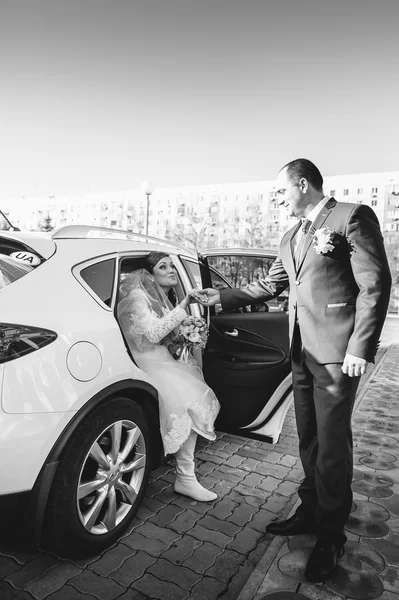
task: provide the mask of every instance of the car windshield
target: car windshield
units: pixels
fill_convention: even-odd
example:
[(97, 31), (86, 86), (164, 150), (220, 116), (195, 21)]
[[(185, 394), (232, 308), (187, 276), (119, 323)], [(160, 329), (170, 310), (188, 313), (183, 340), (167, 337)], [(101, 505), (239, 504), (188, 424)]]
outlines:
[(25, 264), (18, 260), (12, 258), (3, 254), (0, 254), (0, 289), (4, 288), (33, 270), (32, 266)]

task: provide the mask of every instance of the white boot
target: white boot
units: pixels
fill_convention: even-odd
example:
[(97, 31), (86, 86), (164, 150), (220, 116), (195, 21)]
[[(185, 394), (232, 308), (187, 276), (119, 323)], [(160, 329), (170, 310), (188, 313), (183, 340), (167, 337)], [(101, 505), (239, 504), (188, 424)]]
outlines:
[(190, 435), (175, 455), (176, 467), (176, 477), (174, 485), (174, 490), (178, 493), (188, 496), (196, 500), (205, 502), (217, 499), (217, 494), (207, 490), (197, 481), (194, 471), (195, 466), (194, 459), (194, 452), (197, 438), (197, 434), (192, 430)]

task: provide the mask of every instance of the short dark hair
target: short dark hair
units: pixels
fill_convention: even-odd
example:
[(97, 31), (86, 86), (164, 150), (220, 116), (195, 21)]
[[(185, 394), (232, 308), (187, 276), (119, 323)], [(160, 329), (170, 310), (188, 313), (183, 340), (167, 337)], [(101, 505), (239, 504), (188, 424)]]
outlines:
[(323, 178), (318, 168), (310, 160), (302, 158), (298, 158), (286, 164), (281, 170), (285, 168), (287, 169), (287, 175), (292, 183), (299, 183), (301, 178), (305, 178), (312, 187), (317, 191), (322, 191), (323, 185)]

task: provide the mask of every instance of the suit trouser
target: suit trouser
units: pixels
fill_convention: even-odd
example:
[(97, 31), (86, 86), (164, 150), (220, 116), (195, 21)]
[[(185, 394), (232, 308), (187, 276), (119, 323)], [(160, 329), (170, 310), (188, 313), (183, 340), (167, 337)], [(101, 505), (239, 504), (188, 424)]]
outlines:
[(298, 491), (301, 501), (296, 514), (313, 523), (316, 519), (317, 538), (344, 545), (346, 538), (343, 529), (352, 507), (353, 448), (351, 424), (351, 417), (356, 393), (360, 377), (349, 377), (341, 372), (342, 363), (321, 364), (302, 347), (299, 328), (295, 327), (292, 354), (292, 368), (295, 412), (299, 439), (299, 452), (305, 475)]

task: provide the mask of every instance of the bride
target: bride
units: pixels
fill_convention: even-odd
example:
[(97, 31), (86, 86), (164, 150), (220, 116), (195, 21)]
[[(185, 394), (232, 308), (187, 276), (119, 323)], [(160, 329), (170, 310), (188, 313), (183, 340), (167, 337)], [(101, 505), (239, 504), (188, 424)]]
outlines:
[(200, 368), (194, 359), (187, 363), (179, 362), (173, 358), (168, 348), (172, 338), (168, 338), (187, 316), (186, 308), (195, 300), (189, 293), (176, 307), (176, 295), (173, 287), (177, 284), (177, 277), (174, 265), (169, 255), (162, 252), (151, 252), (144, 261), (144, 268), (133, 272), (126, 277), (121, 286), (121, 294), (126, 296), (118, 304), (118, 320), (137, 364), (149, 376), (159, 393), (160, 428), (165, 454), (175, 453), (176, 473), (174, 488), (177, 493), (186, 495), (198, 501), (208, 501), (216, 499), (217, 495), (201, 486), (194, 474), (194, 451), (198, 434), (209, 440), (215, 440), (214, 422), (221, 406), (215, 395), (205, 382)]

